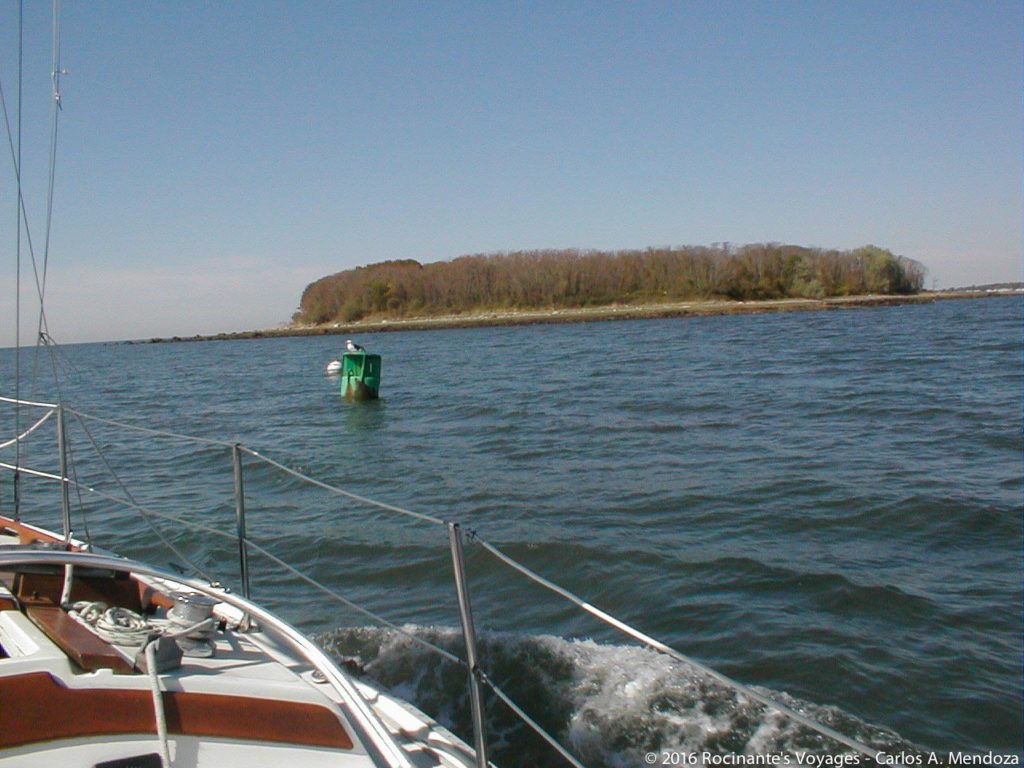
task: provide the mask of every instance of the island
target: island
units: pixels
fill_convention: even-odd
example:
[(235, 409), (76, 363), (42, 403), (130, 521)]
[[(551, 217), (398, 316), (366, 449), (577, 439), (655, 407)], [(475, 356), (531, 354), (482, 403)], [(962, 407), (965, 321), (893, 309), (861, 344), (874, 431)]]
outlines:
[(925, 266), (872, 244), (848, 251), (769, 243), (740, 246), (718, 242), (710, 246), (663, 247), (621, 251), (569, 250), (516, 251), (462, 256), (452, 260), (424, 264), (412, 259), (387, 261), (346, 270), (317, 279), (306, 287), (291, 322), (277, 328), (148, 340), (152, 342), (242, 339), (468, 327), (833, 309), (933, 302), (944, 299), (1021, 295), (1021, 285), (978, 286), (942, 291), (924, 291)]
[(774, 243), (739, 246), (721, 243), (715, 245), (654, 248), (622, 251), (546, 250), (477, 254), (426, 264), (410, 259), (373, 264), (322, 277), (305, 288), (293, 323), (302, 326), (469, 314), (571, 310), (619, 305), (644, 305), (683, 301), (774, 301), (788, 299), (818, 299), (866, 295), (913, 295), (922, 291), (926, 269), (919, 263), (872, 245), (844, 252)]

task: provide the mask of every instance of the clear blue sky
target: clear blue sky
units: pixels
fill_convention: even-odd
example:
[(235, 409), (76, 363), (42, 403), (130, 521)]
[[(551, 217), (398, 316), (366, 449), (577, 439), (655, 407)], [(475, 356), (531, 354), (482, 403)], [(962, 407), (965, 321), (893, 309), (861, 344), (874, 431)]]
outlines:
[[(527, 248), (610, 248), (773, 241), (846, 249), (873, 242), (926, 264), (929, 288), (1022, 279), (1024, 3), (1014, 2), (440, 2), (65, 2), (62, 27), (63, 95), (47, 308), (53, 335), (64, 342), (193, 334), (274, 326), (289, 319), (307, 282), (358, 265), (399, 257), (431, 262), (468, 253)], [(39, 250), (44, 233), (50, 54), (50, 3), (26, 0), (24, 177), (33, 237)], [(0, 144), (0, 278), (0, 347), (13, 344), (13, 189), (6, 141)], [(0, 72), (9, 109), (14, 110), (17, 5), (4, 0), (0, 14)], [(23, 266), (23, 326), (35, 328), (31, 266)]]

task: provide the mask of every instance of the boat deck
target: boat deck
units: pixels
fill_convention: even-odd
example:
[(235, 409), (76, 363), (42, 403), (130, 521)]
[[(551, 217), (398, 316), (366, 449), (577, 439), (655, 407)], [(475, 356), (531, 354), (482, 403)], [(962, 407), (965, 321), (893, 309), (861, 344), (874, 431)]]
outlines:
[[(471, 749), (424, 715), (366, 684), (348, 679), (363, 702), (352, 702), (287, 641), (286, 633), (268, 625), (250, 628), (243, 612), (222, 602), (213, 609), (217, 627), (210, 640), (211, 656), (182, 656), (179, 665), (159, 672), (159, 683), (173, 766), (216, 766), (220, 768), (297, 765), (305, 767), (393, 765), (372, 745), (363, 713), (368, 705), (410, 766), (464, 766), (473, 762)], [(64, 569), (33, 566), (0, 574), (0, 766), (98, 766), (116, 768), (161, 766), (151, 679), (139, 647), (109, 641), (75, 619), (60, 604)], [(70, 601), (86, 600), (121, 606), (158, 621), (166, 616), (184, 585), (132, 574), (75, 568)], [(0, 529), (0, 548), (54, 547), (55, 541), (22, 524), (7, 522)]]

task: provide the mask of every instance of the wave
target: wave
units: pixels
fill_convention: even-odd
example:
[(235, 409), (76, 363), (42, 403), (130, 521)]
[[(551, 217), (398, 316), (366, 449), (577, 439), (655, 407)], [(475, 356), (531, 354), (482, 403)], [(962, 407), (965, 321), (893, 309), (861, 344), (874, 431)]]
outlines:
[[(842, 754), (849, 750), (713, 680), (689, 666), (645, 648), (541, 635), (486, 633), (478, 638), (482, 668), (526, 711), (589, 766), (613, 768), (642, 765), (646, 754), (662, 751), (721, 754)], [(316, 636), (317, 642), (340, 660), (394, 694), (415, 704), (464, 738), (470, 738), (471, 728), (465, 669), (439, 659), (410, 638), (394, 631), (370, 627), (341, 628)], [(565, 765), (557, 755), (491, 695), (486, 704), (488, 731), (496, 764), (550, 766)], [(758, 687), (754, 690), (874, 748), (892, 753), (926, 754), (888, 728), (871, 725), (838, 708), (813, 704), (780, 692)], [(462, 635), (453, 628), (408, 625), (403, 630), (453, 653), (462, 654)]]

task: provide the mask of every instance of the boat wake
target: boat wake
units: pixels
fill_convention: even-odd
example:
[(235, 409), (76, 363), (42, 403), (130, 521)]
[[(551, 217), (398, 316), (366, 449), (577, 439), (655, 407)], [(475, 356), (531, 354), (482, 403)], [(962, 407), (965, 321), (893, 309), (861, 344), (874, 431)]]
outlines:
[[(698, 671), (646, 648), (545, 636), (486, 633), (478, 637), (481, 666), (536, 721), (563, 742), (588, 766), (615, 768), (650, 764), (650, 752), (679, 764), (673, 754), (690, 753), (693, 765), (706, 764), (708, 755), (741, 754), (839, 755), (848, 749), (723, 686)], [(465, 670), (443, 660), (401, 633), (377, 628), (343, 628), (315, 636), (321, 646), (384, 688), (429, 713), (460, 736), (472, 735)], [(565, 766), (559, 757), (491, 695), (487, 700), (488, 729), (495, 763), (544, 766)], [(780, 692), (761, 688), (757, 691), (885, 753), (926, 754), (891, 730), (866, 723), (836, 707), (814, 705)], [(461, 634), (452, 628), (406, 626), (405, 631), (454, 653), (462, 654)]]

